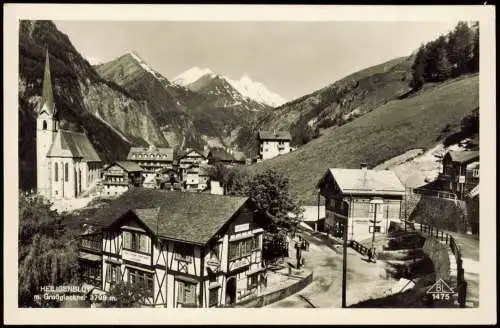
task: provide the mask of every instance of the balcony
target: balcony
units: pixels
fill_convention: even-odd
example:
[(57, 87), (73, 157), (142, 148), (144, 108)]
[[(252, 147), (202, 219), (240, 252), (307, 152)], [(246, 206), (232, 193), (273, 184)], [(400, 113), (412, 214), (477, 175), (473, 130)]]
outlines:
[(80, 248), (98, 251), (102, 251), (102, 239), (95, 235), (91, 237), (82, 237), (80, 241)]

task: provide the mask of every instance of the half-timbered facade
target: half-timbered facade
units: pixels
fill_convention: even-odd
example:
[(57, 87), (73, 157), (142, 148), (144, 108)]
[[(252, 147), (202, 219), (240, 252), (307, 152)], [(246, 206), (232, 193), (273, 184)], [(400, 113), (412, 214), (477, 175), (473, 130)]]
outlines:
[(83, 280), (106, 292), (120, 280), (140, 283), (150, 291), (150, 296), (144, 300), (144, 306), (161, 307), (214, 307), (228, 305), (259, 294), (264, 269), (262, 263), (262, 230), (256, 225), (250, 201), (246, 198), (197, 193), (183, 193), (157, 190), (137, 189), (126, 192), (107, 207), (101, 209), (88, 222), (93, 225), (96, 232), (82, 236), (80, 254)]
[(377, 235), (386, 233), (391, 221), (400, 221), (401, 213), (401, 205), (404, 195), (404, 187), (394, 172), (387, 170), (380, 171), (372, 170), (363, 167), (359, 169), (343, 169), (329, 168), (317, 185), (320, 190), (320, 194), (325, 198), (325, 209), (326, 213), (325, 224), (325, 231), (337, 237), (342, 237), (345, 223), (347, 226), (348, 239), (360, 241)]

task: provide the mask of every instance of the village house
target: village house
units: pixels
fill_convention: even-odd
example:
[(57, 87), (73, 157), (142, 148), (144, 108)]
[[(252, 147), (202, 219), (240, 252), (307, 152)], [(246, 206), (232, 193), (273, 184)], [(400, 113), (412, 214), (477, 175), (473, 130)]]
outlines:
[(261, 294), (264, 270), (262, 262), (262, 230), (255, 222), (251, 200), (246, 197), (225, 196), (202, 193), (185, 193), (146, 189), (134, 189), (123, 194), (106, 207), (101, 208), (86, 222), (95, 229), (81, 236), (80, 252), (81, 279), (101, 290), (107, 291), (120, 280), (141, 284), (148, 289), (149, 295), (144, 301), (144, 306), (173, 308), (184, 307), (210, 307), (225, 306)]
[(401, 217), (401, 204), (406, 190), (394, 172), (387, 170), (370, 170), (363, 164), (361, 169), (329, 168), (317, 185), (320, 195), (325, 197), (326, 216), (325, 221), (325, 231), (337, 237), (342, 237), (346, 218), (348, 223), (347, 231), (349, 240), (361, 241), (365, 239), (371, 238), (375, 235), (387, 233), (391, 221), (399, 222)]
[(109, 165), (102, 170), (103, 177), (102, 186), (103, 184), (102, 196), (117, 196), (132, 188), (142, 186), (142, 168), (137, 163), (129, 161), (118, 161)]
[(95, 186), (100, 177), (102, 165), (102, 161), (85, 133), (60, 129), (59, 112), (55, 104), (53, 94), (48, 51), (47, 50), (43, 83), (42, 99), (37, 110), (36, 127), (36, 151), (37, 183), (37, 193), (52, 200), (61, 199), (69, 199), (78, 197)]
[(188, 169), (192, 172), (194, 167), (196, 167), (203, 163), (207, 164), (207, 158), (204, 152), (199, 151), (192, 148), (186, 148), (185, 150), (180, 152), (177, 156), (177, 162), (179, 173), (181, 177), (183, 182), (187, 180), (186, 172)]
[(155, 184), (155, 180), (157, 176), (157, 173), (163, 169), (173, 168), (174, 157), (172, 148), (160, 148), (152, 145), (148, 147), (131, 147), (127, 157), (127, 161), (131, 161), (136, 163), (143, 169), (142, 173), (144, 177), (144, 183), (151, 183)]
[(266, 160), (275, 157), (279, 155), (285, 154), (291, 151), (290, 144), (292, 139), (290, 133), (287, 131), (259, 131), (258, 134), (260, 160)]
[(180, 183), (181, 182), (178, 171), (174, 168), (166, 168), (157, 173), (157, 179), (156, 177), (157, 184), (159, 187), (159, 189), (164, 189), (181, 191), (182, 187)]
[(210, 176), (210, 166), (206, 164), (201, 164), (199, 168), (198, 177), (199, 181), (198, 186), (198, 191), (202, 191), (206, 190), (209, 186)]
[(200, 176), (199, 178), (200, 167), (199, 164), (193, 164), (188, 167), (184, 169), (184, 174), (183, 174), (185, 190), (188, 191), (195, 192), (199, 191)]
[(214, 148), (209, 151), (207, 158), (208, 158), (208, 164), (213, 165), (217, 163), (221, 163), (227, 166), (230, 166), (243, 165), (247, 162), (244, 160), (238, 159), (237, 160), (233, 154), (232, 150), (227, 151), (222, 148)]
[(469, 192), (479, 183), (479, 151), (449, 151), (444, 155), (442, 162), (442, 172), (439, 177), (439, 179), (446, 190), (451, 192), (457, 195), (458, 199), (464, 199)]

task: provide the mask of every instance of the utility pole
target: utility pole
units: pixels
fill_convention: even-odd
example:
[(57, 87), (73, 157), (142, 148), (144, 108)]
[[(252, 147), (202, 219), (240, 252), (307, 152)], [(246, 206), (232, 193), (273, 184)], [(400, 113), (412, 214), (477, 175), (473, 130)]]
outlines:
[(343, 236), (343, 258), (342, 279), (342, 308), (346, 308), (346, 280), (347, 276), (346, 272), (347, 268), (347, 245), (348, 223), (348, 219), (347, 215), (344, 219)]
[(377, 222), (381, 222), (379, 221), (377, 221), (377, 205), (383, 203), (383, 200), (378, 198), (375, 198), (370, 201), (370, 202), (374, 207), (374, 212), (372, 238), (372, 249), (374, 248), (375, 242), (375, 238), (376, 226)]
[(375, 232), (377, 220), (376, 221), (377, 215), (377, 204), (374, 204), (374, 217), (373, 221), (372, 238), (372, 248), (374, 247), (375, 241)]

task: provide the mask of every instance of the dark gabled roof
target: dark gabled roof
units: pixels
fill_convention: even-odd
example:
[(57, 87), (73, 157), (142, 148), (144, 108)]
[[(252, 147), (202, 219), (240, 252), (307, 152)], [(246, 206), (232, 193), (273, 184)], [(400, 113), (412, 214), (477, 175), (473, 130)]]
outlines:
[(164, 238), (198, 244), (205, 244), (224, 226), (245, 203), (249, 199), (245, 197), (237, 197), (198, 193), (181, 192), (147, 189), (133, 189), (126, 192), (117, 198), (109, 205), (99, 209), (87, 222), (103, 227), (110, 226), (130, 210), (157, 235)]
[(342, 193), (351, 194), (369, 194), (392, 195), (404, 195), (405, 189), (398, 177), (393, 171), (385, 170), (353, 169), (329, 168), (319, 183), (324, 180), (326, 176), (330, 175), (338, 185)]
[(215, 148), (215, 149), (210, 150), (208, 157), (213, 161), (233, 162), (238, 162), (238, 160), (233, 156), (223, 149), (219, 148)]
[(140, 172), (143, 170), (142, 169), (137, 163), (130, 161), (117, 161), (109, 165), (105, 168), (102, 170), (104, 171), (113, 166), (116, 165), (120, 166), (121, 168), (127, 172)]
[(63, 157), (80, 158), (84, 161), (91, 162), (100, 162), (101, 160), (85, 133), (64, 130), (60, 130), (57, 134), (51, 146), (47, 155), (49, 157)]
[(144, 160), (165, 161), (173, 161), (173, 148), (143, 147), (131, 147), (127, 156), (127, 160)]
[(185, 157), (189, 154), (193, 152), (198, 154), (199, 155), (204, 158), (206, 158), (206, 157), (203, 152), (193, 148), (186, 148), (188, 149), (180, 150), (176, 157), (177, 160), (179, 160)]
[(479, 159), (479, 151), (449, 151), (445, 156), (449, 155), (450, 157), (453, 162), (462, 163), (468, 163)]
[(274, 131), (276, 132), (270, 131), (259, 131), (258, 134), (258, 138), (261, 140), (270, 140), (287, 141), (291, 141), (292, 138), (290, 133), (287, 131)]

